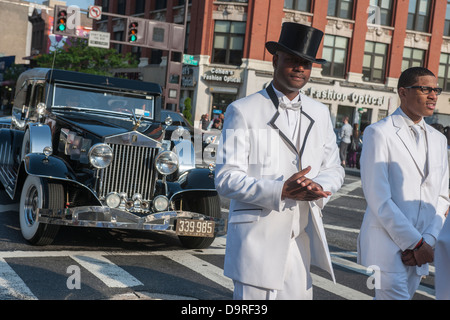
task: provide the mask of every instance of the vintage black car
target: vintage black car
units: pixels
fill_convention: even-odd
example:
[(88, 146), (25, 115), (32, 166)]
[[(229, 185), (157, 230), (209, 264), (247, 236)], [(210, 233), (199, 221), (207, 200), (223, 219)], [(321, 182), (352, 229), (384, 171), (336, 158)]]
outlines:
[(204, 248), (209, 246), (216, 236), (226, 234), (226, 221), (221, 218), (220, 201), (214, 186), (214, 172), (206, 168), (196, 168), (192, 143), (181, 139), (172, 143), (164, 143), (164, 128), (161, 124), (161, 88), (158, 84), (66, 71), (36, 68), (25, 72), (18, 79), (11, 117), (3, 119), (0, 131), (0, 180), (9, 196), (20, 200), (20, 225), (23, 237), (34, 245), (43, 245), (51, 243), (58, 231), (65, 231), (59, 226), (81, 226), (105, 228), (121, 228), (139, 230), (175, 231), (183, 246), (190, 248)]

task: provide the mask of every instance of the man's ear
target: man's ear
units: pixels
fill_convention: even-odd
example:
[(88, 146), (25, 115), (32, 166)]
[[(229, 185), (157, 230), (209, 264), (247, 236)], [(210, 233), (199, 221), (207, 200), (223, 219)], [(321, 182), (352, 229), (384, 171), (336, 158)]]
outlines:
[(398, 90), (398, 93), (399, 97), (405, 97), (406, 93), (406, 89), (404, 87), (400, 87)]
[(278, 63), (278, 59), (279, 57), (277, 53), (275, 53), (274, 55), (273, 53), (272, 60), (272, 64), (274, 68), (275, 70), (276, 68)]

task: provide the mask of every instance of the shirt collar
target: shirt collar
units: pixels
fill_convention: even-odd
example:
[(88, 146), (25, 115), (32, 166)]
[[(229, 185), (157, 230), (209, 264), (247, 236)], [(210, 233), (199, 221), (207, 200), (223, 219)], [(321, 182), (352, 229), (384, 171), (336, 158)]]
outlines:
[[(414, 121), (409, 118), (409, 116), (407, 116), (401, 108), (399, 108), (400, 114), (403, 118), (407, 126), (410, 127), (415, 124)], [(425, 129), (425, 122), (423, 116), (422, 118), (417, 125), (419, 125), (424, 131)]]

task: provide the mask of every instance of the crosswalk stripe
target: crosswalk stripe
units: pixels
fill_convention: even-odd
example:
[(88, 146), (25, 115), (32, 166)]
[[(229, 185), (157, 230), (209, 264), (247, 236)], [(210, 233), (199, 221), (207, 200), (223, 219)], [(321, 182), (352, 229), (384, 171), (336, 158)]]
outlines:
[(313, 281), (313, 285), (321, 288), (327, 291), (344, 298), (350, 300), (372, 300), (372, 297), (361, 292), (340, 284), (327, 279), (317, 275), (313, 273), (311, 273)]
[(130, 274), (106, 258), (98, 254), (94, 254), (90, 253), (88, 256), (87, 254), (81, 255), (71, 255), (70, 257), (98, 278), (103, 282), (110, 288), (124, 288), (138, 286), (143, 284), (138, 280)]
[(24, 282), (19, 276), (8, 264), (4, 259), (0, 258), (0, 300), (14, 300), (18, 299), (23, 300), (38, 300), (35, 296)]
[(188, 253), (183, 253), (177, 252), (175, 253), (167, 252), (163, 255), (194, 271), (229, 290), (234, 291), (234, 286), (233, 281), (223, 275), (223, 269), (209, 263), (202, 259), (196, 257)]
[[(139, 251), (133, 252), (111, 252), (101, 251), (91, 252), (61, 251), (28, 251), (0, 252), (0, 300), (17, 299), (25, 300), (32, 299), (37, 299), (24, 282), (3, 258), (61, 257), (68, 256), (111, 288), (130, 288), (145, 285), (126, 271), (105, 257), (117, 255), (121, 256), (128, 255), (132, 256), (139, 255), (159, 255), (164, 256), (184, 266), (229, 290), (233, 292), (234, 286), (232, 280), (223, 275), (223, 269), (212, 264), (196, 256), (210, 254), (223, 255), (227, 237), (219, 237), (210, 248), (201, 250), (183, 251), (176, 250), (170, 251), (146, 252)], [(312, 272), (313, 285), (341, 297), (351, 300), (369, 300), (373, 297), (339, 283), (335, 283)], [(356, 252), (331, 252), (332, 262), (351, 271), (369, 276), (365, 267), (347, 259), (356, 257)], [(435, 298), (434, 289), (421, 285), (416, 292), (430, 298)], [(431, 268), (432, 273), (435, 268)]]

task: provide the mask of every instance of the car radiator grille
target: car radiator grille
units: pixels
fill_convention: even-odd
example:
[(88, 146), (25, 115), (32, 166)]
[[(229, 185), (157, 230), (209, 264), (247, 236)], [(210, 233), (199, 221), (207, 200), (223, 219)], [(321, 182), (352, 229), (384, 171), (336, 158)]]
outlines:
[(130, 199), (134, 194), (138, 193), (142, 195), (142, 200), (151, 200), (153, 196), (157, 173), (154, 167), (154, 160), (158, 149), (154, 148), (132, 146), (128, 145), (109, 144), (113, 151), (113, 159), (110, 166), (102, 170), (101, 175), (101, 183), (99, 187), (99, 195), (101, 199), (111, 192), (116, 192), (118, 193), (125, 192)]

